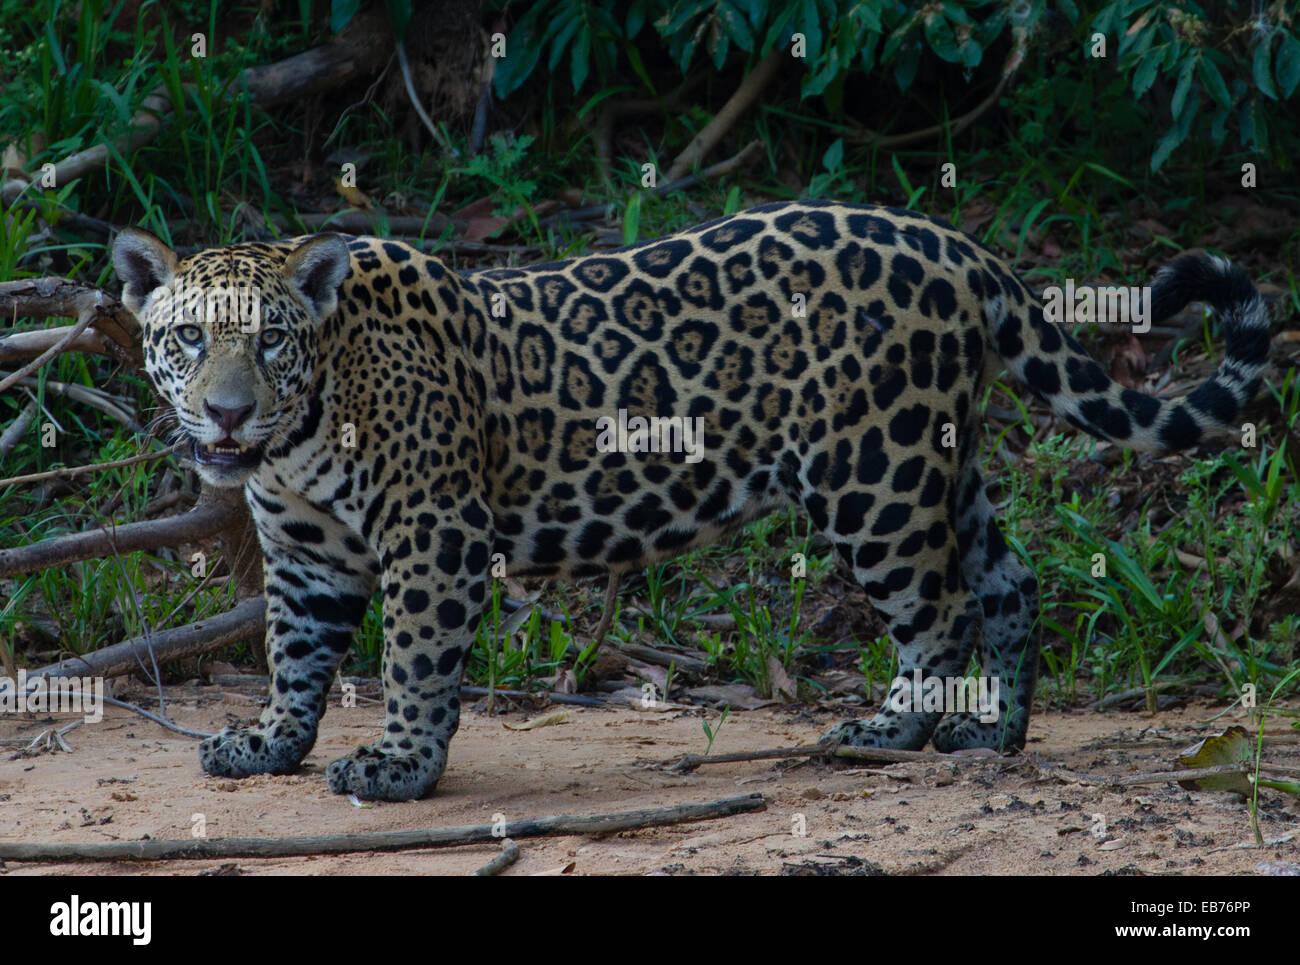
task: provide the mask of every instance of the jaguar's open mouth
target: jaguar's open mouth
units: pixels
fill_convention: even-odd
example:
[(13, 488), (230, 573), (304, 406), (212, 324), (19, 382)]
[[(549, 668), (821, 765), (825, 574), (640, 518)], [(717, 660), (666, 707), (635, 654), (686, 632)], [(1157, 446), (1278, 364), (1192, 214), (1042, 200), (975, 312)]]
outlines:
[(193, 444), (193, 453), (195, 461), (200, 467), (230, 470), (243, 470), (255, 468), (262, 460), (265, 449), (260, 445), (252, 445), (238, 442), (229, 436), (212, 443), (200, 444), (196, 440)]

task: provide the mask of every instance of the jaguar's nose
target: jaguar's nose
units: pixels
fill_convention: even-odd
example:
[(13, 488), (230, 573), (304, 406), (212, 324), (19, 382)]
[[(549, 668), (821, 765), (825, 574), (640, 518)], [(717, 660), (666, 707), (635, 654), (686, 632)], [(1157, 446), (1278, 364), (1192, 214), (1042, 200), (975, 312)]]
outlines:
[(254, 410), (255, 406), (251, 404), (238, 407), (229, 407), (217, 406), (205, 401), (204, 408), (206, 413), (213, 422), (221, 426), (224, 432), (228, 435), (247, 420)]

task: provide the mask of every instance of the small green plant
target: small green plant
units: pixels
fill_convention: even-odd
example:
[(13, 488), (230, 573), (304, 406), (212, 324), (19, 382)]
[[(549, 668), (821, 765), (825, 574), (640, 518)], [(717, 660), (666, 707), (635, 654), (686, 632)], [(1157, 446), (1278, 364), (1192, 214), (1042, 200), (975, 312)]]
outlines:
[(723, 709), (715, 727), (706, 719), (702, 721), (702, 727), (707, 740), (705, 752), (705, 757), (709, 754), (716, 738), (728, 716), (730, 708), (728, 703)]

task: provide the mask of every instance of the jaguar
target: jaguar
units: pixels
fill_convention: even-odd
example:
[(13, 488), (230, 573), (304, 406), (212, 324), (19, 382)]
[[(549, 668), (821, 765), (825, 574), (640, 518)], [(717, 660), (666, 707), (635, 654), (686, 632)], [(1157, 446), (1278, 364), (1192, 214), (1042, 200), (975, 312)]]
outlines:
[[(900, 672), (879, 713), (835, 727), (827, 738), (877, 748), (1023, 748), (1032, 707), (1040, 648), (1036, 575), (1003, 538), (980, 465), (980, 404), (989, 382), (1005, 369), (1073, 427), (1131, 449), (1174, 452), (1229, 432), (1257, 389), (1269, 346), (1267, 312), (1242, 270), (1209, 255), (1185, 254), (1158, 272), (1148, 288), (1155, 323), (1197, 300), (1215, 308), (1226, 346), (1216, 372), (1182, 399), (1158, 399), (1115, 383), (1002, 260), (970, 236), (913, 211), (821, 201), (767, 203), (660, 239), (543, 265), (458, 271), (400, 241), (327, 234), (206, 249), (183, 258), (145, 230), (123, 229), (111, 248), (126, 306), (141, 322), (147, 370), (201, 478), (213, 486), (242, 486), (258, 532), (264, 563), (270, 701), (255, 724), (228, 727), (200, 745), (203, 770), (226, 777), (291, 773), (314, 746), (329, 687), (377, 590), (382, 595), (384, 723), (382, 736), (328, 765), (329, 788), (365, 799), (409, 800), (431, 793), (444, 770), (461, 709), (459, 684), (496, 577), (506, 573), (574, 579), (622, 574), (700, 547), (781, 507), (796, 506), (831, 543), (889, 629)], [(973, 660), (1002, 687), (990, 715), (915, 706), (899, 691), (917, 679), (961, 677)], [(684, 419), (701, 430), (695, 447), (600, 445), (600, 425), (637, 419)]]

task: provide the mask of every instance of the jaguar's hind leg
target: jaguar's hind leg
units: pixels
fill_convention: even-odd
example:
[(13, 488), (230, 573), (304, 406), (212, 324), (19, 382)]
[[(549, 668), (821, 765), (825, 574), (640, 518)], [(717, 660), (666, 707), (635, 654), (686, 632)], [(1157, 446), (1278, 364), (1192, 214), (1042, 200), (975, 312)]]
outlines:
[(972, 458), (959, 475), (958, 504), (958, 539), (964, 580), (981, 604), (984, 630), (980, 654), (984, 693), (992, 694), (992, 685), (997, 684), (996, 718), (992, 711), (955, 713), (944, 718), (933, 734), (934, 747), (942, 751), (985, 746), (1002, 750), (1019, 749), (1024, 745), (1037, 676), (1039, 647), (1037, 627), (1038, 585), (1034, 573), (1007, 544), (999, 528), (993, 508), (985, 494), (982, 475)]
[[(857, 746), (918, 750), (928, 742), (945, 709), (942, 702), (934, 702), (934, 689), (963, 674), (980, 636), (979, 604), (961, 580), (956, 537), (948, 526), (942, 504), (929, 514), (911, 510), (905, 530), (890, 534), (888, 542), (872, 540), (849, 541), (832, 526), (826, 529), (878, 611), (888, 619), (899, 660), (899, 672), (881, 709), (873, 718), (847, 721), (822, 737)], [(866, 536), (888, 529), (893, 506), (888, 506), (859, 531)], [(941, 568), (924, 565), (925, 560), (939, 560)]]

